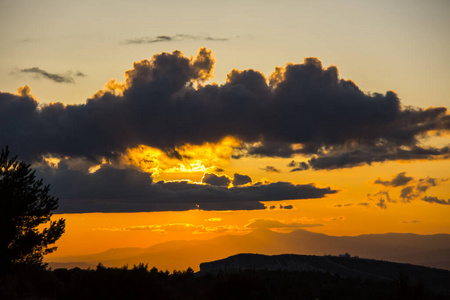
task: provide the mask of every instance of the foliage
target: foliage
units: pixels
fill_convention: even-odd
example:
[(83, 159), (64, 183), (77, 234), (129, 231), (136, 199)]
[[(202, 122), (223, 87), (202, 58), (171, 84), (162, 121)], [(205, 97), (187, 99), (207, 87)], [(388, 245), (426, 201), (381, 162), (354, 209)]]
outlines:
[[(35, 173), (26, 162), (17, 161), (17, 157), (9, 157), (9, 151), (7, 147), (1, 151), (0, 160), (0, 226), (1, 230), (0, 241), (0, 269), (4, 271), (11, 271), (13, 267), (22, 264), (42, 267), (43, 255), (56, 251), (56, 247), (48, 247), (59, 239), (64, 232), (65, 226), (65, 219), (51, 221), (52, 211), (58, 207), (58, 199), (49, 195), (49, 185), (43, 185), (42, 179), (36, 179)], [(51, 222), (47, 228), (42, 229), (42, 225)]]
[(449, 299), (449, 292), (432, 290), (425, 287), (419, 282), (410, 282), (401, 274), (391, 280), (364, 279), (356, 277), (342, 277), (328, 273), (319, 272), (259, 271), (250, 270), (225, 273), (199, 275), (194, 273), (190, 268), (185, 271), (175, 271), (171, 273), (153, 268), (149, 270), (146, 265), (141, 264), (130, 269), (126, 267), (120, 268), (109, 268), (99, 264), (95, 270), (69, 269), (57, 269), (53, 271), (33, 271), (22, 274), (11, 274), (0, 286), (0, 298), (5, 299), (145, 299), (181, 299), (185, 300), (194, 299), (295, 299), (312, 300), (316, 299), (327, 300), (401, 299), (416, 300), (440, 300)]

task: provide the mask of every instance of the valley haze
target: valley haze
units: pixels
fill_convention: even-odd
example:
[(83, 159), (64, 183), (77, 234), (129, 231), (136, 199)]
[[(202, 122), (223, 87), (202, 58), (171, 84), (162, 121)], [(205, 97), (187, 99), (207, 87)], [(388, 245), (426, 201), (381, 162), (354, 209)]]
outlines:
[(309, 232), (305, 230), (298, 230), (288, 233), (279, 233), (264, 229), (260, 229), (245, 235), (227, 235), (208, 240), (196, 241), (172, 241), (155, 245), (148, 248), (121, 248), (113, 249), (100, 253), (89, 255), (52, 258), (45, 261), (53, 268), (71, 268), (75, 267), (86, 268), (95, 268), (99, 262), (108, 267), (122, 267), (126, 265), (130, 267), (143, 263), (162, 270), (184, 270), (189, 267), (198, 272), (200, 263), (216, 260), (240, 253), (256, 253), (269, 255), (282, 254), (325, 255), (338, 255), (346, 253), (363, 258), (414, 264), (437, 268), (450, 270), (450, 234), (429, 235), (401, 234), (392, 233), (363, 235), (351, 237), (346, 236), (340, 237)]

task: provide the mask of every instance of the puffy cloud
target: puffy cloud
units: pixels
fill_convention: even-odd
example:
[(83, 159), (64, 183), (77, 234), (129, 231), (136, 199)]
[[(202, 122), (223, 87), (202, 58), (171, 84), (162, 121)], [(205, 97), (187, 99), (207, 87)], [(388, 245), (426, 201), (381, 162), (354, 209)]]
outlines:
[(218, 175), (210, 173), (205, 173), (202, 179), (202, 183), (205, 183), (210, 185), (217, 186), (227, 187), (229, 186), (231, 182), (230, 178), (225, 175)]
[[(215, 60), (211, 51), (202, 47), (196, 57), (187, 58), (179, 51), (154, 55), (150, 60), (144, 60), (134, 63), (133, 68), (126, 72), (125, 81), (118, 89), (108, 88), (98, 93), (81, 105), (65, 105), (58, 103), (41, 106), (25, 95), (0, 94), (1, 120), (1, 140), (23, 159), (38, 160), (44, 155), (83, 157), (98, 161), (103, 157), (108, 158), (125, 153), (127, 149), (145, 145), (176, 155), (174, 149), (185, 144), (200, 145), (207, 142), (214, 143), (230, 136), (241, 141), (241, 146), (236, 148), (236, 158), (246, 155), (288, 157), (298, 154), (310, 155), (312, 158), (296, 167), (297, 171), (308, 169), (328, 169), (345, 168), (392, 160), (433, 159), (447, 159), (450, 155), (450, 147), (434, 148), (427, 145), (419, 147), (419, 139), (427, 135), (450, 129), (450, 118), (445, 107), (437, 107), (425, 109), (402, 106), (395, 92), (364, 94), (353, 81), (340, 79), (335, 66), (324, 68), (318, 58), (306, 58), (302, 64), (288, 64), (284, 67), (278, 67), (268, 79), (256, 70), (231, 71), (224, 85), (194, 85), (212, 77), (212, 72)], [(38, 68), (31, 68), (32, 72), (59, 80), (65, 80)], [(16, 112), (19, 107), (27, 108)]]
[(45, 183), (51, 185), (51, 193), (60, 198), (58, 212), (63, 213), (106, 212), (172, 211), (180, 211), (196, 209), (205, 210), (248, 210), (265, 209), (264, 201), (275, 201), (322, 198), (337, 191), (330, 188), (318, 188), (311, 184), (299, 185), (283, 182), (228, 188), (224, 185), (196, 184), (185, 181), (166, 181), (153, 182), (150, 174), (129, 168), (121, 169), (107, 163), (101, 165), (95, 172), (87, 165), (81, 168), (76, 163), (77, 168), (73, 168), (67, 161), (61, 160), (57, 167), (42, 167), (38, 169), (37, 176), (45, 179)]
[(302, 228), (311, 227), (324, 226), (321, 224), (315, 224), (291, 223), (284, 223), (277, 220), (271, 219), (253, 219), (246, 226), (245, 224), (245, 228), (258, 229), (288, 229), (293, 228), (291, 229)]
[[(38, 67), (32, 67), (34, 68), (29, 68), (21, 69), (20, 72), (23, 73), (32, 73), (58, 83), (73, 83), (75, 82), (73, 76), (70, 71), (68, 74), (61, 74), (51, 73), (47, 71), (43, 70)], [(74, 75), (77, 77), (86, 77), (86, 74), (83, 73), (79, 71), (77, 71)]]
[(234, 187), (235, 186), (241, 186), (246, 184), (250, 184), (252, 183), (252, 179), (247, 175), (243, 175), (236, 173), (235, 172), (232, 183)]

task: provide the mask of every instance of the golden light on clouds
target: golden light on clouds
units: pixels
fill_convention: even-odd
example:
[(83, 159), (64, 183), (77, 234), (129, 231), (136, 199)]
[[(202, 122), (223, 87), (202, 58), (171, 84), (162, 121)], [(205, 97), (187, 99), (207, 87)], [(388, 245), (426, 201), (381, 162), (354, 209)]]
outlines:
[(43, 157), (43, 159), (48, 166), (55, 168), (57, 168), (61, 160), (62, 159), (58, 158), (49, 156), (47, 157)]
[(163, 173), (186, 173), (209, 172), (225, 166), (229, 164), (234, 148), (239, 146), (242, 143), (234, 137), (227, 137), (216, 143), (205, 143), (201, 145), (196, 145), (186, 144), (182, 146), (174, 148), (170, 153), (149, 146), (141, 145), (135, 148), (128, 149), (124, 157), (125, 162), (130, 165), (137, 167), (146, 172), (151, 173), (155, 176), (161, 175)]

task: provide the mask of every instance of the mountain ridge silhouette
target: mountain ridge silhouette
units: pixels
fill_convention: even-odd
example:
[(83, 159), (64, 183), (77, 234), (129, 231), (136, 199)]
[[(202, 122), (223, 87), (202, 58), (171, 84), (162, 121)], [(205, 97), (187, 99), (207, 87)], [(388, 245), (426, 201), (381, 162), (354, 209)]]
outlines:
[(117, 267), (142, 263), (147, 263), (158, 268), (167, 270), (192, 268), (197, 271), (200, 263), (224, 258), (240, 253), (256, 253), (269, 255), (284, 254), (323, 255), (327, 254), (336, 255), (347, 252), (362, 258), (389, 260), (404, 263), (420, 264), (426, 266), (450, 270), (450, 260), (448, 254), (450, 250), (450, 234), (421, 235), (408, 233), (373, 234), (354, 236), (331, 236), (320, 233), (315, 233), (301, 229), (286, 233), (275, 232), (267, 229), (259, 229), (244, 235), (225, 235), (206, 240), (170, 241), (143, 248), (130, 247), (110, 249), (100, 253), (86, 255), (50, 258), (45, 261), (51, 266), (56, 262), (60, 267), (64, 263), (82, 263), (94, 266), (101, 262), (106, 266)]

